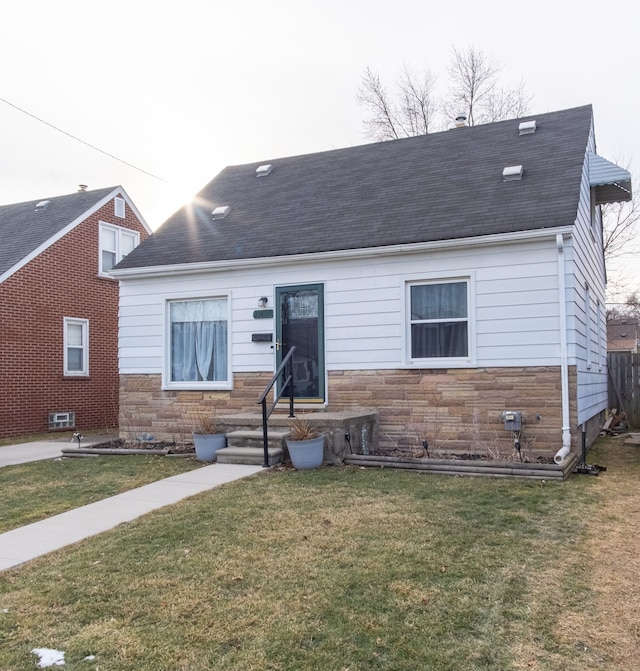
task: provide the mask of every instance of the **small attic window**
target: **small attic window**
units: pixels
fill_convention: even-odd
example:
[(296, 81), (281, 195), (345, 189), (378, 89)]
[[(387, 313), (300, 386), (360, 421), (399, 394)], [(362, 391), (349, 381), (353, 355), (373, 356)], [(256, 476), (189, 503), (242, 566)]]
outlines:
[(519, 136), (536, 133), (536, 120), (530, 120), (532, 121), (521, 122), (519, 125)]
[(231, 206), (220, 206), (215, 208), (212, 212), (212, 219), (224, 219), (228, 215), (231, 210)]
[(125, 202), (124, 198), (119, 197), (115, 197), (114, 202), (114, 212), (115, 216), (121, 218), (125, 218)]
[(273, 165), (271, 164), (263, 164), (265, 165), (260, 165), (256, 170), (256, 177), (265, 177), (271, 173), (273, 169)]
[(514, 181), (521, 180), (523, 175), (523, 165), (517, 165), (515, 166), (509, 166), (504, 168), (502, 175), (503, 181)]
[(51, 201), (49, 200), (45, 200), (38, 202), (35, 207), (35, 210), (38, 211), (47, 209)]

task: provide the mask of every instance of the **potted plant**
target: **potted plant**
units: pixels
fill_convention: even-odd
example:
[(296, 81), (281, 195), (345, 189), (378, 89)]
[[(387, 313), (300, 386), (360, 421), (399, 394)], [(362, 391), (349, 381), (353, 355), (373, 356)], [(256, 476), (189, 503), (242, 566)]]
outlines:
[(298, 469), (308, 469), (315, 468), (323, 464), (324, 435), (318, 434), (316, 430), (309, 421), (297, 419), (293, 423), (290, 434), (286, 441), (291, 461), (294, 467)]
[(211, 462), (215, 460), (217, 450), (226, 447), (226, 434), (220, 433), (214, 417), (203, 412), (198, 412), (193, 432), (194, 445), (197, 459), (204, 462)]

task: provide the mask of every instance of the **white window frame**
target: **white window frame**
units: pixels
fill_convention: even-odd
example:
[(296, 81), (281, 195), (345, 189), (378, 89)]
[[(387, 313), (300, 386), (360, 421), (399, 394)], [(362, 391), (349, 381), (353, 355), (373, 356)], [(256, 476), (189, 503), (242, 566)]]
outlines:
[[(134, 230), (100, 221), (99, 224), (99, 275), (107, 277), (111, 277), (109, 270), (103, 270), (103, 250), (111, 252), (115, 254), (115, 265), (123, 259), (126, 255), (123, 251), (123, 237), (133, 237), (134, 241), (133, 249), (139, 245), (140, 239), (140, 233)], [(105, 249), (105, 232), (107, 231), (115, 233), (115, 249)]]
[[(163, 357), (163, 375), (162, 388), (168, 390), (228, 390), (233, 389), (232, 355), (231, 351), (232, 347), (231, 296), (231, 292), (213, 294), (206, 292), (193, 292), (188, 295), (178, 294), (165, 296), (164, 319), (164, 337), (162, 359)], [(171, 326), (170, 307), (172, 303), (178, 302), (199, 301), (204, 300), (226, 300), (227, 338), (227, 380), (211, 381), (172, 381), (171, 376)]]
[(126, 214), (125, 202), (124, 198), (120, 197), (114, 197), (114, 215), (119, 218), (125, 218)]
[[(475, 273), (471, 272), (465, 274), (427, 273), (420, 276), (404, 277), (404, 290), (403, 313), (404, 332), (403, 355), (406, 367), (415, 368), (458, 368), (476, 366), (475, 282)], [(459, 357), (415, 358), (411, 356), (412, 350), (411, 327), (411, 286), (434, 284), (444, 284), (446, 283), (466, 283), (467, 289), (467, 339), (468, 349), (467, 356)]]
[[(63, 320), (64, 377), (89, 377), (89, 320), (80, 318), (64, 317)], [(68, 342), (68, 327), (71, 325), (82, 327), (82, 370), (69, 370), (68, 351), (71, 346)]]

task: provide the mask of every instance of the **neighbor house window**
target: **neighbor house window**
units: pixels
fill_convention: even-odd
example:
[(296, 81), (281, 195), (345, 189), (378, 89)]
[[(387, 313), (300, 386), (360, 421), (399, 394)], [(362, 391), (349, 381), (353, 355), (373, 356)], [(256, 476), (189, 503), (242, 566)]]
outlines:
[(107, 274), (112, 268), (138, 245), (139, 241), (139, 233), (132, 230), (100, 222), (100, 274)]
[(468, 281), (462, 281), (432, 282), (409, 285), (410, 360), (469, 358), (469, 330)]
[(227, 297), (197, 300), (170, 301), (168, 305), (169, 315), (169, 382), (174, 386), (198, 387), (217, 386), (228, 383), (229, 379), (228, 348), (228, 320)]
[(115, 216), (121, 218), (125, 218), (125, 199), (117, 196), (114, 200), (114, 212)]
[(64, 318), (64, 374), (67, 376), (86, 376), (89, 374), (88, 361), (88, 329), (89, 323), (87, 319)]

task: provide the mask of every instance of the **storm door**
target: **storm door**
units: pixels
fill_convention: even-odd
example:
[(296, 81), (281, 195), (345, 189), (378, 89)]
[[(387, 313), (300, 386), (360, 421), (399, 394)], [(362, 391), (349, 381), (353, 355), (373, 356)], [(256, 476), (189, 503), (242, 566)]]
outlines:
[(276, 366), (279, 366), (283, 358), (294, 345), (296, 348), (293, 359), (294, 396), (297, 400), (311, 402), (325, 402), (324, 339), (324, 313), (323, 284), (314, 284), (283, 287), (276, 287)]

